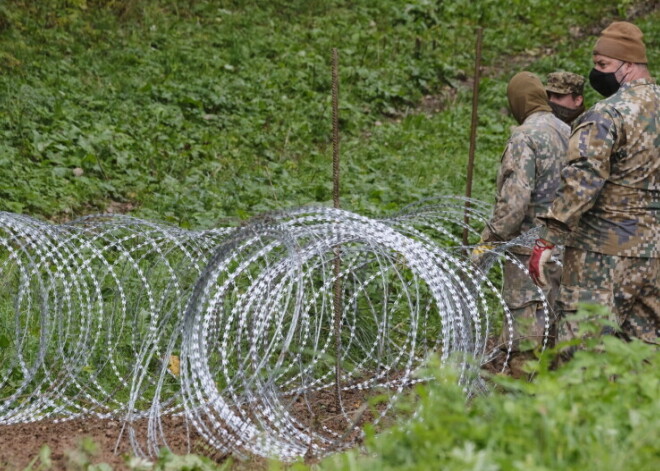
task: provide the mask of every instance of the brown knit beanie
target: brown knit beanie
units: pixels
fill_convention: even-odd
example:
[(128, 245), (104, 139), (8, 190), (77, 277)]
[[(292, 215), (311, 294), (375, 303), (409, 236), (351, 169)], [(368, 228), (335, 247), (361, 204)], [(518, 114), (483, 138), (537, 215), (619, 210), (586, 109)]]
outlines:
[(647, 64), (646, 49), (642, 39), (643, 35), (642, 31), (634, 24), (627, 22), (613, 22), (601, 32), (601, 35), (594, 46), (593, 53), (602, 55), (627, 62), (640, 63)]

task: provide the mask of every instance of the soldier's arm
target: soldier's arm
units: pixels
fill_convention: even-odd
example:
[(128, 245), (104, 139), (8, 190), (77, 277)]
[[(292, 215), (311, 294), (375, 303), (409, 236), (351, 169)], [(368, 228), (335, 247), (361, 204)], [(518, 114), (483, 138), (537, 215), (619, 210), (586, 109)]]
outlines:
[(606, 111), (590, 111), (583, 116), (580, 123), (573, 131), (569, 141), (567, 165), (561, 170), (561, 183), (556, 197), (547, 214), (539, 217), (545, 227), (539, 236), (555, 244), (563, 244), (568, 233), (576, 227), (582, 215), (594, 205), (602, 188), (610, 174), (610, 159), (617, 142), (617, 127), (621, 117)]
[(531, 198), (532, 190), (535, 184), (535, 172), (536, 174), (534, 151), (522, 135), (514, 135), (510, 140), (503, 154), (498, 176), (498, 190), (493, 214), (482, 234), (482, 239), (487, 242), (492, 241), (508, 241), (518, 234)]

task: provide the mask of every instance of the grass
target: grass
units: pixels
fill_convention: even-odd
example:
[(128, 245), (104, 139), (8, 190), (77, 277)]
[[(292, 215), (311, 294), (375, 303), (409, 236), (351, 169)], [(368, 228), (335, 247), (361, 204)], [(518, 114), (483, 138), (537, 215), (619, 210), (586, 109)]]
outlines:
[[(368, 435), (365, 454), (355, 450), (326, 459), (318, 468), (324, 470), (349, 470), (368, 469), (391, 470), (424, 470), (439, 467), (449, 470), (618, 470), (622, 469), (651, 470), (657, 466), (660, 450), (651, 430), (656, 430), (655, 418), (659, 412), (657, 362), (660, 357), (656, 347), (636, 340), (629, 343), (609, 336), (599, 340), (589, 340), (587, 348), (556, 370), (548, 369), (555, 352), (546, 352), (539, 362), (531, 362), (527, 368), (536, 375), (532, 383), (505, 377), (491, 378), (498, 387), (493, 394), (477, 397), (467, 403), (452, 371), (430, 368), (437, 380), (417, 389), (414, 404), (421, 409), (421, 417), (396, 427), (381, 435)], [(301, 464), (291, 468), (296, 470), (311, 469)]]
[[(474, 31), (479, 24), (485, 28), (483, 55), (485, 76), (481, 84), (474, 196), (487, 200), (493, 197), (497, 161), (513, 121), (506, 116), (505, 80), (518, 69), (517, 56), (541, 75), (562, 66), (586, 74), (592, 37), (573, 38), (566, 32), (618, 16), (623, 2), (584, 1), (577, 7), (544, 0), (529, 2), (410, 1), (223, 2), (113, 1), (48, 1), (38, 4), (13, 0), (3, 5), (0, 23), (0, 111), (0, 209), (59, 220), (113, 208), (133, 209), (133, 214), (195, 228), (232, 223), (268, 210), (331, 200), (330, 51), (336, 46), (340, 56), (342, 203), (346, 209), (377, 215), (431, 195), (464, 193), (469, 132)], [(655, 14), (640, 24), (646, 30), (652, 65), (656, 48)], [(425, 113), (419, 104), (427, 96), (440, 97), (441, 111)]]
[[(445, 0), (291, 0), (253, 1), (149, 0), (5, 0), (0, 6), (0, 209), (59, 222), (98, 211), (130, 211), (133, 215), (196, 229), (236, 223), (265, 211), (331, 201), (331, 48), (338, 48), (340, 61), (342, 207), (367, 215), (379, 216), (430, 196), (464, 194), (471, 113), (471, 81), (476, 27), (484, 27), (483, 59), (473, 197), (492, 201), (499, 158), (514, 121), (507, 112), (505, 90), (508, 77), (525, 68), (541, 75), (562, 68), (587, 75), (595, 35), (611, 20), (629, 18), (635, 10), (644, 13), (633, 20), (644, 30), (652, 76), (660, 76), (660, 13), (638, 9), (653, 2), (586, 0), (578, 3), (549, 0)], [(607, 434), (610, 426), (624, 430), (625, 443), (644, 458), (658, 455), (630, 423), (646, 424), (646, 413), (626, 416), (616, 407), (612, 424), (573, 414), (568, 396), (555, 398), (580, 371), (577, 366), (561, 373), (541, 372), (538, 389), (516, 392), (517, 383), (503, 385), (511, 394), (475, 401), (472, 408), (464, 408), (459, 390), (446, 389), (435, 393), (449, 402), (426, 403), (431, 416), (440, 418), (428, 429), (399, 429), (382, 442), (372, 441), (373, 462), (349, 452), (321, 466), (342, 468), (392, 463), (426, 464), (443, 459), (461, 469), (487, 462), (481, 469), (545, 469), (539, 450), (525, 447), (540, 433), (555, 445), (544, 448), (568, 450), (555, 465), (575, 470), (613, 449), (618, 452), (602, 469), (635, 460)], [(599, 400), (590, 388), (577, 388), (585, 407), (630, 406), (637, 393), (634, 374), (623, 389), (627, 401)], [(568, 439), (554, 434), (537, 398), (555, 399)], [(440, 444), (435, 440), (458, 423), (464, 428)], [(588, 87), (586, 101), (592, 105), (599, 97)], [(8, 343), (9, 330), (0, 330), (0, 346)], [(648, 370), (636, 363), (634, 368), (648, 381)], [(618, 362), (625, 347), (612, 346)], [(587, 360), (604, 369), (597, 355)], [(610, 387), (603, 375), (594, 384)], [(637, 449), (633, 438), (649, 448)], [(442, 416), (447, 404), (453, 413)], [(515, 460), (504, 457), (512, 449)], [(574, 444), (585, 445), (584, 455)]]

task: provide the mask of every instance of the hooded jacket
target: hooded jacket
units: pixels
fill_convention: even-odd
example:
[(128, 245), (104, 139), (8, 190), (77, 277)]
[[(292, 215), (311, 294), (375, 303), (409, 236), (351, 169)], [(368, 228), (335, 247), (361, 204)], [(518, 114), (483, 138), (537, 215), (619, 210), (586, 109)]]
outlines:
[[(513, 114), (520, 125), (513, 129), (502, 156), (497, 179), (497, 190), (496, 201), (493, 213), (481, 238), (486, 242), (511, 240), (534, 227), (537, 215), (546, 212), (555, 196), (559, 183), (561, 164), (566, 154), (570, 132), (569, 126), (554, 116), (548, 103), (544, 87), (536, 75), (528, 72), (521, 72), (513, 77), (509, 83), (507, 94)], [(517, 247), (513, 250), (525, 255), (530, 252), (529, 248)]]
[(535, 74), (524, 71), (515, 75), (510, 81), (507, 88), (507, 96), (512, 114), (519, 124), (523, 123), (527, 117), (536, 112), (543, 111), (553, 112), (549, 104), (547, 94), (543, 85), (539, 78)]

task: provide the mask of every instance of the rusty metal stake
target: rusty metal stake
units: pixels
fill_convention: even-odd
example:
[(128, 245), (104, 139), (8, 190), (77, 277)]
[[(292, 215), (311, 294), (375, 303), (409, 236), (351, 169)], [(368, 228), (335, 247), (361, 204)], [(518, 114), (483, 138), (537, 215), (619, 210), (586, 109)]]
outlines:
[[(335, 246), (334, 271), (334, 296), (333, 300), (334, 318), (335, 354), (335, 404), (337, 413), (341, 410), (341, 401), (340, 396), (341, 388), (340, 384), (341, 372), (341, 321), (343, 308), (342, 305), (342, 284), (339, 276), (341, 271), (341, 250), (339, 246)], [(335, 208), (340, 208), (339, 194), (340, 186), (340, 176), (339, 131), (339, 89), (338, 66), (338, 53), (336, 48), (332, 48), (332, 124), (333, 164), (333, 204)]]
[[(473, 173), (474, 163), (474, 157), (476, 145), (476, 137), (478, 118), (478, 99), (481, 63), (482, 35), (483, 31), (482, 27), (478, 27), (476, 31), (477, 36), (476, 41), (475, 66), (474, 71), (472, 105), (471, 128), (470, 135), (469, 154), (467, 171), (466, 194), (466, 198), (471, 198), (472, 190)], [(468, 231), (469, 217), (468, 213), (470, 205), (469, 201), (466, 201), (464, 218), (465, 226), (463, 232), (463, 245), (468, 246)]]

